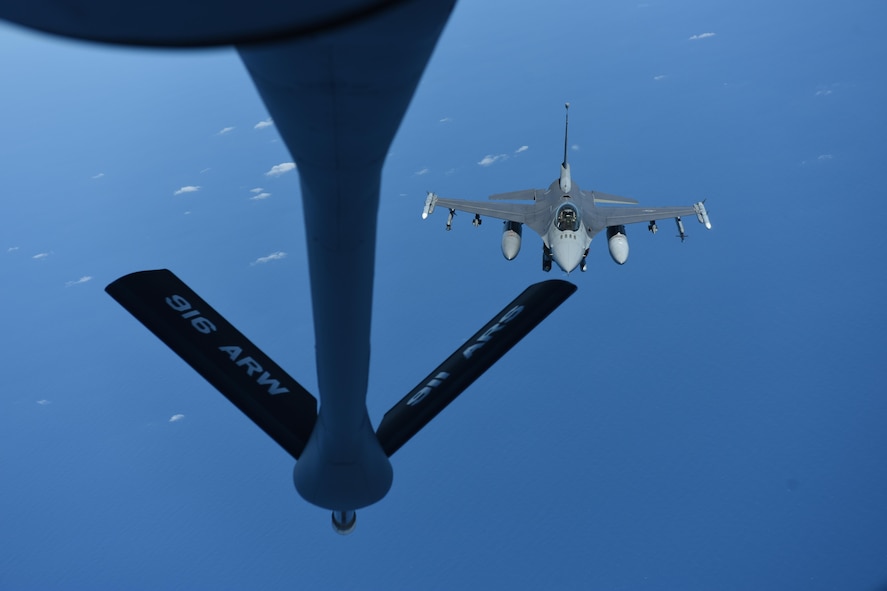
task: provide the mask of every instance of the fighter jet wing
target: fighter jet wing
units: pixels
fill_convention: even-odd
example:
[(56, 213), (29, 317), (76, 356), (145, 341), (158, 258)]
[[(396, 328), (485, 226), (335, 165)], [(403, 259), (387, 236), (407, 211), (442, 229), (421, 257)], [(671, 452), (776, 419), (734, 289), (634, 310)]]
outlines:
[(488, 199), (493, 200), (532, 200), (534, 201), (548, 193), (546, 189), (528, 189), (526, 190), (515, 191), (495, 194), (489, 196)]
[(582, 191), (584, 197), (591, 197), (596, 204), (638, 204), (639, 202), (634, 199), (605, 193), (598, 191)]
[[(642, 207), (602, 207), (594, 208), (593, 214), (596, 218), (594, 226), (608, 227), (628, 224), (654, 221), (685, 216), (695, 215), (700, 223), (704, 224), (710, 230), (711, 224), (703, 202), (699, 202), (691, 206), (679, 207), (646, 208)], [(593, 226), (586, 221), (588, 228)]]
[(536, 203), (491, 203), (466, 200), (448, 199), (442, 198), (433, 193), (428, 194), (422, 215), (423, 219), (433, 212), (435, 206), (441, 206), (453, 210), (466, 212), (524, 224), (528, 226), (540, 235), (546, 230), (544, 218), (547, 212), (537, 208)]

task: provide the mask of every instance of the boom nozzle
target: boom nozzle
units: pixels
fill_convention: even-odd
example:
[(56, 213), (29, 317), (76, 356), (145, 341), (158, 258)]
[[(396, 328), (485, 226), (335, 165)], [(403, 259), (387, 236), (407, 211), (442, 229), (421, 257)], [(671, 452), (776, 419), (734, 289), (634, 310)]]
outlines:
[(343, 511), (332, 511), (332, 527), (339, 535), (347, 535), (353, 532), (353, 531), (356, 526), (356, 512), (352, 510), (347, 510)]

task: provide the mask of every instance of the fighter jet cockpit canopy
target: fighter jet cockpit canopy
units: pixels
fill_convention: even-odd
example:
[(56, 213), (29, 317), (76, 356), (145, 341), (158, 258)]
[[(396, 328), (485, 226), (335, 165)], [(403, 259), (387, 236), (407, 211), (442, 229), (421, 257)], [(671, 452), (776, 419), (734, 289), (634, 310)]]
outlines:
[(560, 207), (557, 214), (556, 223), (558, 230), (565, 231), (571, 231), (575, 232), (579, 230), (580, 220), (577, 210), (572, 204), (565, 204)]

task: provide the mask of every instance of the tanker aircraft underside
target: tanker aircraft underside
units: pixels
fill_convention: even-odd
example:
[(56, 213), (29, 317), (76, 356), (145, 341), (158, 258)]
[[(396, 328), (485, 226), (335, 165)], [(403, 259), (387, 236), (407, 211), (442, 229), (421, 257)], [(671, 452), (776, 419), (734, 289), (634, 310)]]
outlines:
[[(548, 189), (531, 189), (491, 195), (489, 200), (533, 201), (530, 203), (504, 203), (492, 204), (476, 201), (441, 198), (433, 192), (428, 192), (422, 216), (424, 220), (438, 205), (449, 209), (446, 229), (451, 230), (455, 211), (462, 211), (475, 214), (473, 221), (475, 228), (481, 224), (483, 215), (505, 220), (501, 246), (504, 257), (509, 260), (515, 259), (520, 249), (522, 230), (524, 223), (541, 236), (543, 244), (542, 269), (548, 273), (553, 260), (564, 272), (569, 273), (577, 267), (586, 272), (586, 259), (591, 241), (596, 234), (606, 229), (609, 251), (614, 261), (620, 265), (626, 262), (629, 252), (625, 228), (627, 224), (647, 222), (650, 233), (657, 233), (657, 220), (674, 218), (681, 241), (687, 238), (681, 217), (694, 214), (700, 223), (711, 229), (709, 217), (703, 202), (683, 207), (624, 207), (637, 204), (637, 200), (592, 190), (584, 191), (572, 181), (567, 156), (568, 103), (566, 103), (567, 115), (565, 127), (564, 155), (559, 179), (552, 182)], [(624, 206), (602, 205), (598, 204), (620, 204)]]

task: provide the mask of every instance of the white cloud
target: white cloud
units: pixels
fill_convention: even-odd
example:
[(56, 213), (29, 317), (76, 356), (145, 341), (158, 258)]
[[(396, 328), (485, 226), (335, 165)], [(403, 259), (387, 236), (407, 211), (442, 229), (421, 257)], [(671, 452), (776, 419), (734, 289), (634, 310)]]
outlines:
[(267, 176), (279, 176), (287, 172), (294, 170), (296, 167), (295, 163), (291, 162), (286, 162), (274, 166), (267, 172), (264, 174)]
[(105, 176), (105, 173), (101, 172), (97, 174), (90, 177), (93, 179), (99, 179)]
[(660, 81), (663, 80), (668, 76), (664, 75), (657, 75), (652, 78), (656, 81)]
[(266, 199), (271, 196), (271, 193), (266, 192), (262, 192), (262, 193), (255, 194), (255, 195), (249, 198), (252, 200), (262, 200)]
[(264, 191), (264, 189), (260, 187), (257, 187), (250, 190), (250, 191), (254, 193), (260, 193)]
[(16, 246), (11, 247), (7, 248), (7, 252), (13, 252), (19, 250), (20, 247)]
[(449, 117), (444, 117), (439, 120), (439, 123), (449, 123), (453, 121), (453, 119)]
[(263, 129), (268, 127), (273, 126), (273, 122), (272, 118), (269, 117), (268, 119), (261, 121), (254, 125), (254, 129)]
[(430, 170), (426, 167), (419, 170), (414, 173), (414, 176), (422, 176), (430, 172)]
[(520, 146), (515, 152), (516, 154), (521, 153), (529, 149), (529, 146), (525, 145)]
[(815, 96), (826, 96), (831, 95), (833, 91), (830, 89), (819, 89), (815, 92)]
[(43, 252), (32, 256), (32, 259), (39, 260), (41, 260), (47, 258), (51, 254), (47, 252)]
[(69, 287), (76, 285), (81, 284), (88, 282), (92, 280), (92, 276), (83, 276), (76, 280), (66, 282), (64, 286)]
[(506, 154), (490, 155), (489, 154), (476, 163), (481, 166), (487, 167), (499, 161), (505, 160), (509, 157)]
[(232, 127), (225, 127), (218, 132), (217, 135), (226, 135), (233, 131), (236, 128)]
[(699, 40), (709, 38), (716, 36), (716, 33), (712, 32), (707, 32), (705, 33), (693, 35), (688, 39), (690, 40)]
[(817, 156), (815, 160), (810, 161), (806, 160), (802, 160), (800, 164), (802, 166), (806, 166), (809, 164), (813, 164), (827, 162), (833, 160), (834, 156), (831, 154), (821, 154)]
[(580, 150), (580, 146), (577, 144), (573, 144), (572, 143), (571, 148), (574, 151), (578, 151)]
[(285, 252), (281, 251), (278, 251), (266, 256), (256, 259), (251, 265), (263, 264), (271, 261), (283, 259), (287, 256)]
[(186, 193), (197, 192), (202, 188), (199, 186), (184, 186), (174, 192), (174, 196), (180, 195)]
[(174, 414), (176, 415), (171, 416), (169, 420), (169, 422), (173, 423), (174, 422), (178, 422), (182, 421), (185, 417), (185, 415), (183, 414)]
[(41, 399), (41, 400), (36, 401), (37, 404), (43, 406), (45, 406), (51, 404), (51, 401), (45, 399)]
[(203, 169), (200, 171), (200, 174), (203, 174), (211, 170), (211, 169), (212, 168), (208, 167)]

